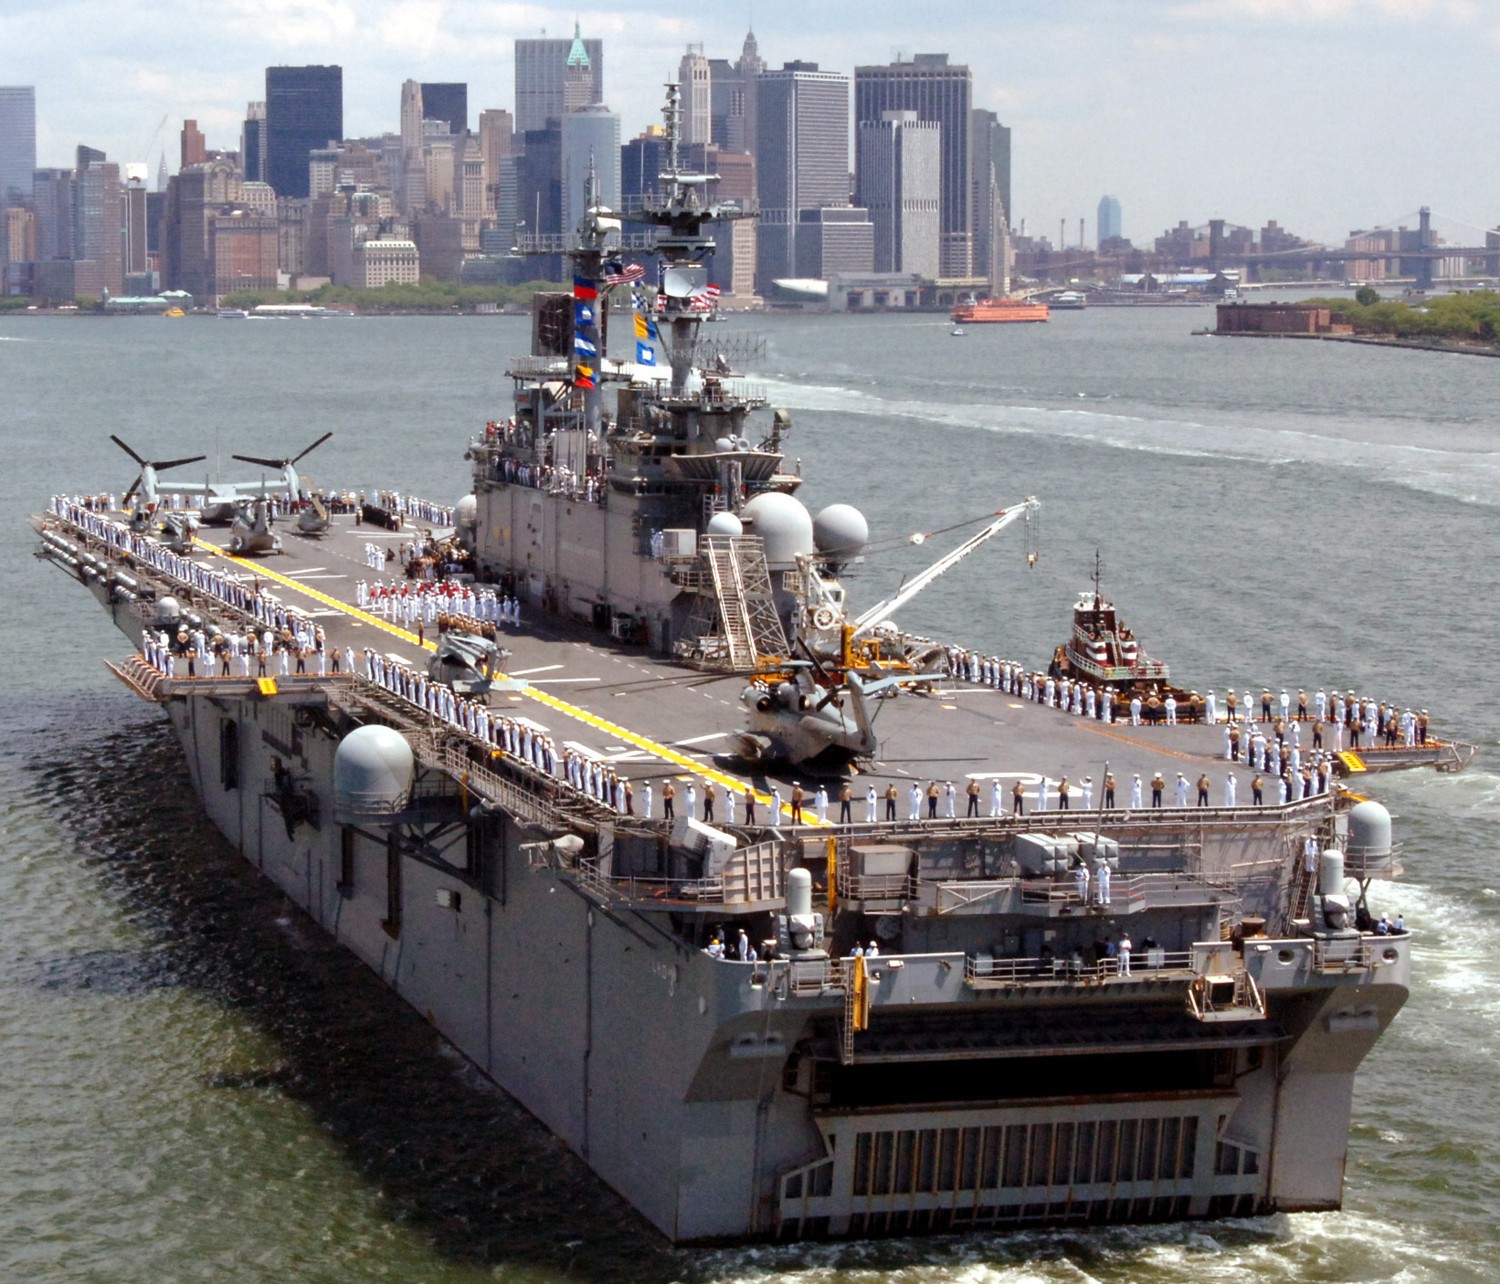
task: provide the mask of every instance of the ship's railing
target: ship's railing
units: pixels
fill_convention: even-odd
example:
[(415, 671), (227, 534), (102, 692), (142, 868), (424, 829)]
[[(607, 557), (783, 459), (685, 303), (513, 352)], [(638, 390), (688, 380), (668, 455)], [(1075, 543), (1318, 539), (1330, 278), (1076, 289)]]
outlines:
[(601, 899), (645, 905), (662, 906), (673, 904), (755, 905), (778, 901), (784, 897), (785, 870), (781, 845), (775, 842), (762, 842), (738, 848), (729, 855), (722, 869), (711, 876), (679, 879), (612, 874), (600, 867), (600, 862), (579, 863), (580, 880)]
[[(1111, 878), (1109, 900), (1105, 902), (1099, 883), (1092, 877), (1084, 890), (1070, 873), (1059, 876), (1056, 880), (1036, 878), (1001, 881), (1020, 885), (1022, 905), (1118, 906), (1124, 909), (1201, 903), (1205, 895), (1223, 899), (1237, 899), (1239, 891), (1230, 880), (1182, 872), (1156, 871)], [(939, 884), (937, 907), (939, 914), (984, 899), (984, 890), (996, 888), (994, 882), (970, 882)]]
[(920, 879), (906, 874), (856, 874), (849, 872), (842, 860), (839, 865), (837, 886), (839, 895), (851, 901), (907, 901), (917, 899), (922, 884)]
[(1190, 978), (1196, 975), (1194, 950), (1166, 950), (1159, 947), (1132, 951), (1128, 973), (1118, 956), (1095, 959), (1080, 953), (1068, 956), (1005, 957), (999, 958), (984, 954), (967, 955), (965, 961), (965, 980), (972, 985), (1020, 985), (1074, 981), (1101, 981), (1107, 979), (1151, 980), (1174, 976)]
[(426, 766), (437, 768), (457, 781), (465, 788), (523, 822), (556, 826), (566, 823), (566, 818), (550, 799), (539, 793), (516, 784), (472, 761), (467, 754), (453, 746), (440, 744), (432, 734), (421, 733), (407, 736), (419, 760)]
[(1405, 934), (1361, 934), (1360, 936), (1328, 937), (1315, 937), (1312, 941), (1312, 959), (1314, 968), (1324, 972), (1338, 972), (1373, 969), (1378, 966), (1391, 942), (1409, 939)]
[(703, 385), (691, 393), (675, 395), (665, 391), (662, 396), (663, 404), (671, 406), (690, 406), (707, 409), (723, 407), (727, 408), (742, 404), (764, 404), (767, 400), (767, 392), (763, 386), (740, 380), (716, 380), (710, 375), (703, 381)]

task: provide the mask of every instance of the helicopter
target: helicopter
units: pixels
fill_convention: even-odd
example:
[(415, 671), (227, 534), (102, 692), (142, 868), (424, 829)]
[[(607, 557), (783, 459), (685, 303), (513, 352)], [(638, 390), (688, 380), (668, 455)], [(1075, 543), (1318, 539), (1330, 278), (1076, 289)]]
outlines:
[(238, 501), (232, 522), (228, 549), (230, 553), (242, 556), (282, 552), (281, 537), (274, 532), (270, 501), (265, 494)]
[[(792, 647), (806, 658), (785, 661), (758, 675), (740, 693), (748, 724), (731, 738), (737, 752), (746, 759), (795, 765), (817, 759), (825, 762), (875, 758), (879, 748), (871, 702), (904, 687), (924, 687), (945, 677), (943, 669), (926, 670), (933, 654), (908, 652), (890, 617), (964, 557), (1021, 516), (1030, 519), (1040, 505), (1034, 497), (995, 513), (986, 526), (905, 584), (895, 593), (851, 620), (846, 610), (844, 591), (826, 554), (800, 554), (795, 558), (802, 592), (793, 616)], [(922, 544), (928, 535), (911, 536), (912, 544)], [(1028, 565), (1035, 562), (1035, 550), (1027, 549)]]
[[(307, 535), (320, 535), (328, 529), (331, 520), (327, 509), (312, 491), (304, 486), (295, 466), (299, 461), (325, 442), (334, 434), (330, 430), (294, 457), (279, 460), (234, 454), (232, 459), (281, 471), (289, 503), (297, 509), (297, 526), (300, 533)], [(262, 494), (265, 487), (262, 482)]]

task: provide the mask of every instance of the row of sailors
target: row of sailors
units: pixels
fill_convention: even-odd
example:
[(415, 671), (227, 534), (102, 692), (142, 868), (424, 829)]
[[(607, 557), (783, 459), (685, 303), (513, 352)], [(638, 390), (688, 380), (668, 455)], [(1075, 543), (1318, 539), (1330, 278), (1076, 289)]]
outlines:
[(448, 686), (432, 680), (422, 671), (370, 648), (364, 649), (361, 671), (364, 677), (442, 721), (473, 736), (507, 756), (621, 814), (631, 814), (634, 794), (629, 781), (595, 757), (569, 749), (559, 750), (553, 738), (524, 722), (497, 714), (482, 702), (459, 695)]
[(567, 494), (575, 498), (594, 503), (603, 501), (605, 482), (603, 476), (592, 471), (582, 474), (565, 466), (538, 465), (507, 456), (497, 461), (498, 478), (507, 483)]
[[(440, 505), (427, 500), (393, 491), (386, 490), (377, 492), (376, 501), (379, 508), (388, 513), (399, 513), (436, 527), (444, 528), (453, 526), (454, 510), (452, 506)], [(365, 494), (361, 491), (360, 500), (362, 506), (366, 501)]]
[(1113, 704), (1104, 691), (1082, 682), (1029, 671), (1022, 665), (955, 646), (947, 648), (949, 673), (960, 680), (989, 687), (1031, 702), (1039, 703), (1077, 715), (1110, 723), (1114, 720)]
[(137, 561), (197, 592), (279, 631), (290, 629), (309, 644), (315, 630), (310, 620), (284, 605), (271, 594), (256, 587), (248, 587), (238, 579), (212, 566), (174, 552), (166, 545), (133, 532), (125, 523), (99, 516), (73, 501), (54, 499), (52, 507), (55, 513), (120, 551), (128, 553)]
[(409, 626), (419, 621), (431, 625), (443, 614), (460, 615), (479, 622), (507, 624), (518, 628), (521, 622), (521, 603), (519, 598), (507, 595), (492, 588), (454, 581), (407, 581), (388, 584), (379, 580), (372, 586), (361, 580), (355, 586), (356, 604), (362, 609), (378, 612), (386, 619)]
[[(1352, 737), (1363, 731), (1373, 744), (1377, 737), (1384, 736), (1389, 744), (1425, 745), (1429, 721), (1428, 710), (1415, 711), (1395, 704), (1357, 695), (1355, 691), (1329, 693), (1320, 687), (1310, 699), (1305, 689), (1297, 692), (1295, 713), (1290, 692), (1284, 688), (1275, 698), (1267, 687), (1261, 691), (1259, 701), (1261, 721), (1270, 721), (1276, 711), (1279, 722), (1294, 725), (1299, 722), (1330, 723), (1337, 727), (1347, 727)], [(1226, 722), (1253, 721), (1255, 708), (1249, 688), (1239, 700), (1231, 688), (1226, 697)], [(1389, 725), (1394, 719), (1397, 731), (1392, 732)], [(1212, 707), (1213, 696), (1211, 692), (1208, 698)]]
[[(269, 657), (276, 656), (280, 674), (305, 673), (308, 656), (313, 657), (319, 676), (327, 676), (331, 656), (332, 673), (354, 672), (355, 658), (353, 648), (329, 649), (321, 627), (282, 607), (268, 593), (251, 594), (242, 585), (152, 542), (133, 535), (124, 525), (101, 517), (72, 500), (54, 499), (54, 512), (116, 547), (129, 550), (167, 574), (228, 601), (232, 595), (240, 599), (239, 610), (249, 605), (258, 618), (276, 618), (279, 632), (215, 633), (211, 641), (205, 629), (183, 630), (176, 638), (147, 628), (142, 637), (142, 654), (147, 663), (168, 677), (175, 677), (179, 656), (192, 677), (201, 662), (206, 677), (211, 671), (210, 656), (217, 656), (224, 673), (236, 659), (242, 676), (248, 677), (253, 659), (264, 676)], [(456, 695), (449, 686), (432, 681), (419, 671), (368, 648), (364, 651), (363, 672), (366, 677), (444, 721), (460, 728), (617, 811), (629, 814), (632, 802), (631, 783), (596, 760), (570, 750), (559, 756), (552, 740), (513, 720), (493, 715), (485, 704)], [(514, 604), (512, 619), (519, 622), (519, 603)]]
[[(1285, 689), (1274, 699), (1268, 688), (1261, 692), (1261, 719), (1270, 722), (1275, 708), (1280, 708), (1280, 722), (1289, 726), (1306, 720), (1348, 727), (1356, 748), (1361, 732), (1371, 745), (1382, 735), (1389, 744), (1426, 745), (1429, 714), (1350, 693), (1346, 695), (1318, 690), (1311, 701), (1312, 715), (1306, 691), (1299, 691), (1295, 718), (1291, 713), (1291, 696)], [(952, 645), (946, 650), (950, 675), (964, 681), (997, 689), (1021, 698), (1109, 722), (1113, 712), (1110, 700), (1101, 698), (1103, 693), (1083, 682), (1028, 671), (1021, 665)], [(1246, 688), (1242, 700), (1231, 690), (1226, 694), (1225, 722), (1253, 720), (1252, 693)], [(1220, 721), (1216, 693), (1211, 689), (1204, 698), (1204, 720), (1209, 723)], [(1160, 702), (1168, 725), (1177, 722), (1178, 701), (1169, 691)], [(1143, 709), (1139, 696), (1130, 701), (1131, 724), (1140, 725)]]
[(295, 662), (296, 674), (306, 674), (310, 657), (319, 676), (327, 677), (331, 656), (332, 674), (352, 671), (353, 651), (346, 646), (342, 652), (329, 648), (320, 628), (314, 636), (249, 632), (245, 634), (216, 632), (211, 639), (203, 629), (180, 629), (174, 638), (167, 631), (143, 630), (142, 656), (146, 663), (170, 679), (177, 677), (179, 660), (187, 677), (214, 677), (216, 663), (218, 676), (250, 677), (252, 662), (256, 667), (258, 676), (266, 676), (272, 663), (280, 676), (290, 676)]

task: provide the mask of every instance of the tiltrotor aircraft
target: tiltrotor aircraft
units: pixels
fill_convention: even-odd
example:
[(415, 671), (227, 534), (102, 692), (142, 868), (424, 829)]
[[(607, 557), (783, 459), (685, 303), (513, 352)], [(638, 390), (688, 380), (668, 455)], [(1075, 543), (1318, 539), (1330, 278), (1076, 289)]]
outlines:
[(328, 511), (312, 490), (304, 485), (295, 465), (334, 435), (329, 431), (295, 456), (278, 460), (234, 454), (232, 459), (280, 471), (289, 502), (297, 511), (297, 526), (300, 533), (308, 535), (320, 535), (328, 529), (330, 522)]
[(207, 457), (202, 455), (169, 460), (146, 460), (118, 436), (111, 434), (110, 439), (139, 465), (139, 473), (121, 499), (120, 508), (129, 512), (131, 529), (144, 533), (156, 522), (161, 522), (170, 536), (176, 528), (182, 535), (191, 536), (191, 522), (186, 514), (159, 510), (163, 492), (157, 474), (167, 469), (201, 461)]

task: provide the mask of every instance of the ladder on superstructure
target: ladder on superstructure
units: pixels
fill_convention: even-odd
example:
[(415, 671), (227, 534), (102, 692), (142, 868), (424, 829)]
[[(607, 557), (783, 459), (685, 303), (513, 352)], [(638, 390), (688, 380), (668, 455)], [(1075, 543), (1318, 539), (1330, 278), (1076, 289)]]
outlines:
[(785, 658), (789, 648), (775, 606), (761, 538), (753, 536), (706, 535), (702, 554), (707, 564), (717, 606), (718, 621), (725, 647), (727, 666), (734, 671), (753, 672), (767, 659)]

